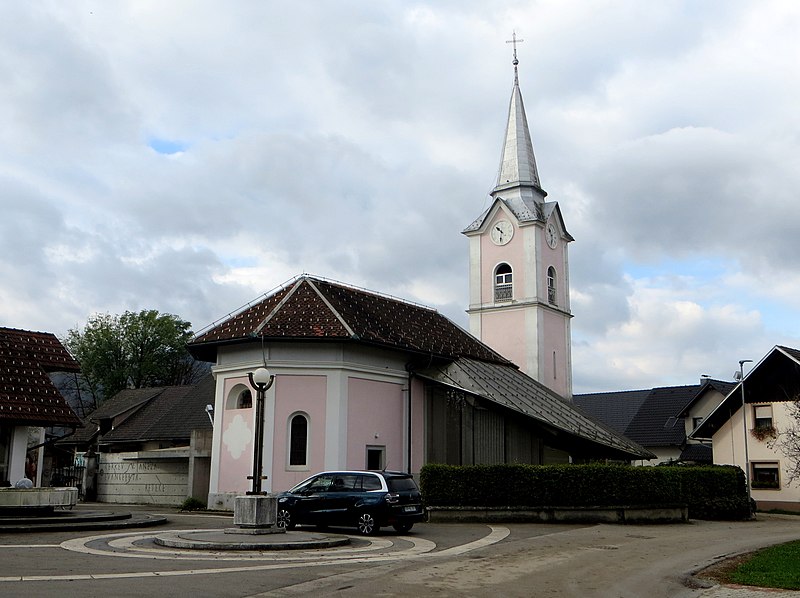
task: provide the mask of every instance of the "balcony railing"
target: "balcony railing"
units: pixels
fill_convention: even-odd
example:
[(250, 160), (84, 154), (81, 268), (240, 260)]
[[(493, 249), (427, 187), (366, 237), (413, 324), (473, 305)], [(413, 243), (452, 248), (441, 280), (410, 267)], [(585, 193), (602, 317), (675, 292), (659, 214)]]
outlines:
[(499, 284), (495, 286), (495, 292), (494, 294), (495, 302), (508, 302), (513, 299), (512, 284)]

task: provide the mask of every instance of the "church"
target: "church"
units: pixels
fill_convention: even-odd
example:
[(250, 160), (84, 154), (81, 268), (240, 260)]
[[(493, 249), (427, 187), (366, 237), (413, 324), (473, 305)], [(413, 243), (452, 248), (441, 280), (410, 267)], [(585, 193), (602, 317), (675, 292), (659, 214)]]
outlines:
[(489, 208), (462, 231), (469, 239), (469, 333), (431, 308), (315, 276), (300, 275), (261, 300), (198, 334), (188, 347), (197, 359), (212, 362), (215, 381), (213, 437), (208, 508), (232, 508), (233, 497), (249, 489), (254, 458), (255, 394), (247, 374), (265, 366), (275, 378), (265, 397), (262, 459), (265, 490), (282, 492), (317, 471), (336, 469), (392, 469), (418, 473), (424, 464), (568, 463), (603, 460), (628, 461), (652, 458), (653, 454), (573, 407), (568, 260), (568, 244), (572, 241), (557, 202), (548, 202), (541, 186), (519, 83), (515, 50), (513, 85), (499, 173)]

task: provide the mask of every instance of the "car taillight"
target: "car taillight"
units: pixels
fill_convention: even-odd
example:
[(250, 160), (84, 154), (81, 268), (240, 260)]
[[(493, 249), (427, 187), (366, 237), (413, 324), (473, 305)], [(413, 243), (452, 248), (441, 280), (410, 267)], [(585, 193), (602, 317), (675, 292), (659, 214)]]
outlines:
[(385, 501), (390, 504), (394, 504), (399, 502), (400, 496), (399, 494), (395, 493), (388, 493), (385, 497)]

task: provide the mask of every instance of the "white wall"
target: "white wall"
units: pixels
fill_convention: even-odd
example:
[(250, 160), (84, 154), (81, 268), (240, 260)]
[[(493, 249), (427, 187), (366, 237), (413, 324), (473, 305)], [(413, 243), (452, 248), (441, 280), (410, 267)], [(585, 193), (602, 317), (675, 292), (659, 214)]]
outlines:
[[(773, 502), (783, 502), (800, 503), (800, 486), (797, 482), (791, 487), (788, 483), (788, 472), (789, 464), (779, 450), (770, 447), (768, 442), (756, 439), (750, 432), (753, 427), (753, 405), (748, 404), (746, 409), (747, 417), (747, 450), (750, 463), (759, 462), (778, 462), (780, 469), (780, 489), (752, 489), (752, 496), (764, 509), (764, 503)], [(723, 425), (713, 437), (713, 458), (715, 464), (723, 464), (736, 465), (745, 470), (745, 435), (742, 419), (742, 409), (740, 409)], [(789, 403), (773, 403), (773, 421), (778, 430), (783, 429), (791, 423), (787, 410)]]

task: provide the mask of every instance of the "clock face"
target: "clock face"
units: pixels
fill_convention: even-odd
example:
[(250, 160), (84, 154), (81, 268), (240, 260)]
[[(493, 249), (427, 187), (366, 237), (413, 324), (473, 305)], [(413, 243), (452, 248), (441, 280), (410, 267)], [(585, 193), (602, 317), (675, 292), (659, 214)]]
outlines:
[(490, 233), (490, 237), (493, 243), (497, 245), (504, 245), (508, 243), (513, 236), (514, 230), (513, 226), (508, 220), (501, 220), (492, 225)]
[(549, 247), (554, 249), (557, 245), (558, 241), (558, 234), (556, 229), (554, 225), (551, 223), (547, 225), (545, 233), (546, 237), (546, 241)]

